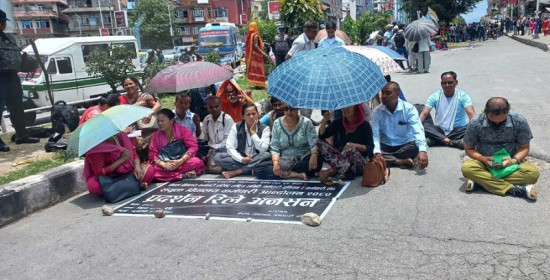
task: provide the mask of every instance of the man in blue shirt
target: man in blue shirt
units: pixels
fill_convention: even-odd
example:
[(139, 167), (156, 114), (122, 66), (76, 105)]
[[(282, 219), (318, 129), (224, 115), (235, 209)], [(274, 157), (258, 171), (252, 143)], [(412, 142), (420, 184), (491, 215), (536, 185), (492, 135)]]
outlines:
[(202, 132), (201, 129), (199, 116), (193, 113), (189, 110), (191, 103), (191, 97), (185, 93), (181, 93), (176, 96), (175, 101), (175, 108), (174, 112), (176, 115), (174, 119), (177, 123), (186, 127), (192, 132), (195, 138), (199, 138)]
[(336, 47), (345, 45), (345, 42), (340, 38), (336, 36), (335, 37), (336, 29), (336, 25), (333, 21), (329, 21), (326, 25), (326, 27), (327, 37), (325, 37), (319, 42), (318, 47), (319, 48), (334, 48)]
[(400, 85), (393, 81), (389, 81), (382, 90), (381, 104), (375, 108), (373, 112), (372, 123), (373, 135), (375, 147), (373, 152), (376, 154), (381, 154), (389, 164), (410, 167), (415, 165), (414, 159), (417, 158), (420, 169), (425, 169), (428, 165), (427, 146), (423, 127), (420, 121), (416, 108), (411, 104), (399, 99)]
[[(468, 121), (475, 116), (475, 111), (470, 96), (465, 92), (455, 87), (458, 85), (457, 74), (452, 71), (441, 73), (441, 85), (442, 89), (431, 94), (427, 100), (424, 108), (420, 114), (420, 119), (424, 127), (428, 145), (444, 145), (464, 149), (463, 139)], [(435, 118), (435, 122), (428, 118), (433, 107), (436, 111)]]

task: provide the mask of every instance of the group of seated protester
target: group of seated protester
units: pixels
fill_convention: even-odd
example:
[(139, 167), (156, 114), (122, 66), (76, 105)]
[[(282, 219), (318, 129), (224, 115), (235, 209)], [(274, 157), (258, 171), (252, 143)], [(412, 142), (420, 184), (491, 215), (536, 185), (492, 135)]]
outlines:
[[(487, 103), (484, 112), (476, 117), (469, 94), (456, 88), (458, 82), (456, 74), (452, 71), (441, 74), (441, 89), (431, 94), (425, 106), (416, 106), (401, 99), (402, 92), (398, 83), (390, 81), (381, 89), (380, 104), (372, 112), (372, 122), (367, 121), (364, 104), (353, 105), (334, 112), (325, 111), (318, 132), (309, 118), (300, 115), (300, 110), (271, 97), (272, 110), (261, 117), (258, 107), (237, 84), (229, 80), (223, 83), (216, 94), (206, 97), (206, 106), (208, 113), (202, 121), (198, 115), (190, 111), (191, 97), (183, 92), (175, 97), (175, 110), (159, 109), (160, 103), (138, 90), (139, 82), (129, 79), (124, 81), (127, 103), (150, 107), (155, 111), (157, 130), (149, 136), (146, 161), (141, 162), (136, 150), (142, 142), (131, 141), (126, 134), (129, 130), (112, 137), (86, 153), (84, 175), (91, 193), (101, 194), (96, 176), (110, 176), (133, 172), (145, 189), (152, 181), (174, 181), (196, 177), (203, 173), (222, 174), (226, 179), (241, 175), (255, 176), (260, 179), (308, 179), (315, 176), (325, 179), (333, 177), (350, 181), (361, 175), (368, 160), (377, 157), (383, 157), (388, 164), (405, 168), (417, 167), (424, 170), (428, 165), (428, 146), (443, 145), (465, 149), (472, 161), (465, 162), (462, 171), (467, 180), (466, 191), (471, 191), (478, 185), (495, 194), (520, 196), (536, 200), (534, 185), (539, 175), (537, 167), (523, 161), (529, 152), (529, 142), (532, 137), (527, 121), (518, 113), (509, 113), (510, 106), (505, 98), (492, 98)], [(181, 157), (173, 160), (162, 160), (159, 156), (160, 151), (175, 140), (182, 140), (187, 150)], [(495, 178), (491, 171), (505, 168), (517, 164), (517, 171), (506, 177)], [(502, 147), (509, 155), (496, 164), (493, 154)], [(431, 120), (430, 111), (435, 108), (435, 121)], [(323, 161), (329, 165), (322, 171)]]

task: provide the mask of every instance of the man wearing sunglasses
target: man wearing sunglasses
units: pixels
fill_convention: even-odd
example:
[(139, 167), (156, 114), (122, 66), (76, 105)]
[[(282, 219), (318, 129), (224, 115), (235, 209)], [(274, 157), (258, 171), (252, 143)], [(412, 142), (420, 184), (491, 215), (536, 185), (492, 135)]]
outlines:
[[(487, 101), (484, 112), (471, 120), (465, 132), (464, 145), (466, 154), (472, 159), (465, 162), (462, 166), (462, 174), (468, 179), (464, 191), (469, 192), (474, 190), (475, 186), (480, 186), (492, 193), (500, 195), (509, 195), (526, 198), (530, 200), (536, 200), (537, 198), (534, 185), (541, 174), (535, 165), (524, 161), (530, 151), (530, 141), (533, 137), (528, 123), (524, 116), (514, 112), (510, 112), (510, 105), (504, 97), (492, 97)], [(492, 156), (504, 148), (509, 156), (504, 156), (501, 160), (497, 160)], [(494, 170), (502, 170), (506, 173), (501, 176), (493, 175)]]
[[(464, 149), (463, 139), (468, 121), (475, 116), (475, 111), (470, 96), (465, 92), (457, 88), (458, 82), (456, 73), (452, 71), (441, 73), (441, 89), (430, 95), (426, 102), (425, 106), (420, 114), (420, 119), (424, 127), (428, 146), (442, 145)], [(433, 107), (436, 110), (435, 121), (431, 120), (430, 113)]]

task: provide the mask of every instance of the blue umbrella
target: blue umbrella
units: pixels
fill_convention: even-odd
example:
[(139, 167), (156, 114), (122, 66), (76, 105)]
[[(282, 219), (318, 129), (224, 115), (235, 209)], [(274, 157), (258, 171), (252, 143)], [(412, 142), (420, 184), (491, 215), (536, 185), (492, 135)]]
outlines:
[(369, 46), (370, 48), (374, 48), (379, 50), (385, 53), (393, 59), (396, 60), (402, 60), (402, 61), (406, 60), (402, 55), (391, 49), (387, 47), (383, 46), (379, 46), (373, 45), (374, 46)]
[(302, 51), (276, 68), (268, 77), (268, 92), (291, 106), (297, 108), (320, 109), (334, 110), (362, 103), (373, 98), (376, 94), (386, 83), (382, 72), (378, 66), (364, 56), (346, 50), (342, 48), (326, 48), (307, 51)]

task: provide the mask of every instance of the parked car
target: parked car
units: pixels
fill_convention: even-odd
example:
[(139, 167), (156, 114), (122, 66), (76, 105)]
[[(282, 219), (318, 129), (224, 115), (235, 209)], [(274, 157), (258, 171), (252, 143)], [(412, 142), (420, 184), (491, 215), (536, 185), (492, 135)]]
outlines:
[(176, 60), (176, 62), (179, 57), (175, 50), (171, 49), (165, 49), (167, 50), (162, 50), (162, 54), (164, 55), (165, 63), (170, 63), (175, 60)]

